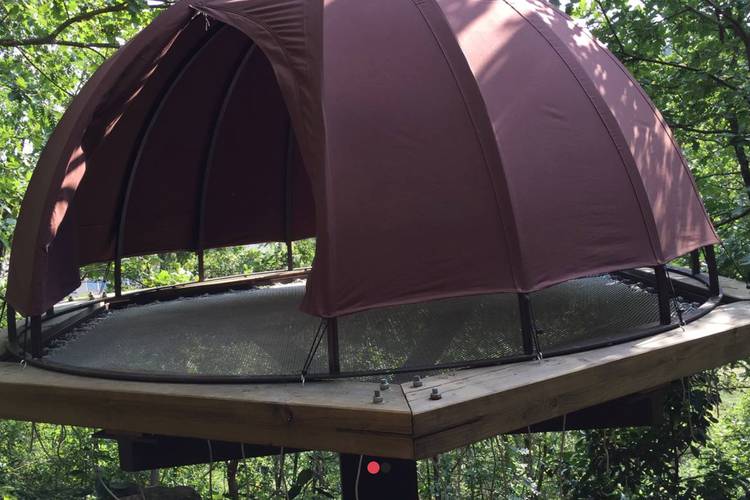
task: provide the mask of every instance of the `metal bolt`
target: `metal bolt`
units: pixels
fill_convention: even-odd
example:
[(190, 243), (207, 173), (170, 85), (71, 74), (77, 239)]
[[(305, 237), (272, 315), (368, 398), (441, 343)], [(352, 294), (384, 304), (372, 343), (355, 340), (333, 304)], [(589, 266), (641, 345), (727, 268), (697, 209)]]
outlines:
[(380, 380), (380, 390), (388, 390), (389, 388), (390, 387), (388, 382), (387, 379), (384, 378)]
[(383, 403), (384, 400), (381, 394), (380, 390), (374, 390), (373, 403), (377, 404), (382, 403)]
[(442, 398), (442, 396), (439, 392), (438, 388), (433, 388), (431, 393), (430, 396), (430, 400), (438, 400)]
[(420, 377), (418, 376), (414, 376), (413, 378), (412, 387), (416, 388), (424, 386), (423, 385), (423, 383)]

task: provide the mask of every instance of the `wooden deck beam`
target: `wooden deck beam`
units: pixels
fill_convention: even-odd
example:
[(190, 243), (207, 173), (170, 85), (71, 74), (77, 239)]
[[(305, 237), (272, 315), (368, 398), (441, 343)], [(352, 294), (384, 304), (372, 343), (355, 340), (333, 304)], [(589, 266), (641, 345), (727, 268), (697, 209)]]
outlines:
[[(654, 387), (704, 369), (716, 367), (750, 355), (750, 302), (740, 302), (723, 306), (683, 328), (636, 341), (587, 352), (503, 366), (458, 371), (451, 374), (426, 378), (422, 388), (412, 388), (410, 382), (383, 392), (384, 404), (371, 403), (376, 384), (348, 381), (284, 384), (210, 385), (127, 382), (72, 376), (9, 363), (0, 363), (0, 418), (105, 428), (112, 431), (159, 434), (304, 449), (316, 449), (410, 459), (423, 458), (493, 436)], [(436, 387), (443, 398), (433, 401), (429, 396)]]

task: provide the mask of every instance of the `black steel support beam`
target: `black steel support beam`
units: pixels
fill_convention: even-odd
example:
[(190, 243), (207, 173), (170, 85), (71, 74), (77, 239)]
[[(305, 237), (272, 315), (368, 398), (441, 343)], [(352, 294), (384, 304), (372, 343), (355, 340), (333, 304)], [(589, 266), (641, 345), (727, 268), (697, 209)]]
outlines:
[(708, 245), (703, 248), (709, 277), (709, 290), (712, 296), (720, 295), (720, 287), (718, 270), (715, 252), (713, 245)]
[(210, 138), (205, 157), (204, 168), (201, 179), (197, 211), (198, 215), (196, 250), (198, 258), (199, 281), (205, 281), (205, 212), (208, 199), (208, 182), (214, 165), (215, 153), (219, 135), (218, 131), (226, 113), (239, 80), (243, 72), (256, 50), (256, 44), (251, 41), (236, 69), (226, 86), (220, 107), (212, 126)]
[(118, 298), (122, 293), (122, 261), (124, 254), (124, 235), (128, 211), (135, 178), (142, 160), (146, 144), (163, 110), (165, 105), (172, 93), (184, 76), (214, 38), (226, 25), (222, 25), (209, 34), (200, 47), (192, 51), (190, 56), (180, 65), (180, 69), (173, 74), (151, 108), (145, 121), (146, 127), (142, 129), (136, 142), (137, 146), (127, 174), (127, 180), (120, 204), (115, 246), (115, 294)]
[(415, 460), (385, 458), (366, 455), (340, 454), (340, 464), (342, 495), (342, 500), (418, 500), (417, 464)]
[(666, 272), (665, 265), (655, 266), (656, 287), (657, 291), (660, 323), (663, 325), (668, 325), (672, 323), (671, 312), (671, 301), (670, 284)]
[(329, 373), (333, 374), (337, 374), (341, 372), (339, 347), (338, 328), (338, 320), (335, 318), (328, 318), (326, 331), (327, 335), (327, 342), (328, 364)]
[[(279, 455), (281, 451), (280, 447), (262, 445), (258, 445), (192, 438), (145, 434), (129, 434), (105, 431), (101, 431), (94, 434), (97, 438), (117, 441), (119, 453), (120, 467), (123, 471), (134, 472), (157, 469), (224, 461)], [(294, 449), (284, 449), (285, 454), (297, 453), (304, 450)]]
[(529, 295), (525, 293), (519, 293), (518, 295), (521, 327), (524, 354), (530, 355), (535, 353), (536, 349), (534, 338), (534, 331), (533, 316), (531, 308), (531, 303)]
[(649, 427), (660, 424), (664, 419), (664, 411), (668, 388), (668, 384), (646, 392), (634, 394), (569, 413), (564, 417), (558, 417), (540, 422), (511, 432), (508, 434), (516, 434), (544, 432), (558, 432), (566, 430), (585, 430), (615, 428)]

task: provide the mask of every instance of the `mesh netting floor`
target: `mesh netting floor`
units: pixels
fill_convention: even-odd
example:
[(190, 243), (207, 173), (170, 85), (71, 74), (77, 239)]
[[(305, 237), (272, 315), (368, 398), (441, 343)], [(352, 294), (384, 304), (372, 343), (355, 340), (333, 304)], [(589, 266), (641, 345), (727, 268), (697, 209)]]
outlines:
[[(304, 282), (155, 303), (114, 310), (85, 324), (49, 348), (45, 360), (78, 368), (166, 375), (237, 376), (298, 376), (306, 360), (320, 319), (302, 313), (297, 309), (304, 293)], [(364, 374), (375, 371), (448, 366), (511, 358), (524, 355), (516, 294), (496, 294), (440, 300), (427, 303), (390, 307), (339, 318), (340, 361), (342, 372)], [(659, 318), (657, 295), (648, 286), (604, 275), (570, 281), (533, 294), (532, 301), (542, 352), (584, 347), (632, 335), (634, 329), (657, 323)], [(322, 341), (313, 359), (309, 374), (327, 373), (326, 341)], [(688, 316), (698, 305), (681, 301), (682, 308)]]

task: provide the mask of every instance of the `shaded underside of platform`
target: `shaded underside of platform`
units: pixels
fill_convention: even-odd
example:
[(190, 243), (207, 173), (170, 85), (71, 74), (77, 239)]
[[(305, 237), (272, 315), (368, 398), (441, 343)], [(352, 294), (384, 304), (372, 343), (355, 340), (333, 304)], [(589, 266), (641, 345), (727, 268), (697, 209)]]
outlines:
[[(0, 363), (0, 417), (6, 418), (106, 428), (115, 431), (171, 435), (305, 449), (316, 449), (404, 458), (421, 458), (650, 388), (690, 374), (750, 356), (750, 304), (741, 302), (721, 307), (684, 328), (609, 347), (537, 361), (457, 371), (424, 379), (424, 387), (414, 388), (409, 384), (395, 385), (383, 392), (386, 402), (377, 405), (371, 402), (376, 384), (353, 381), (333, 381), (316, 383), (207, 385), (124, 382), (61, 374), (12, 363)], [(437, 401), (429, 399), (431, 388), (438, 388), (443, 397)]]

